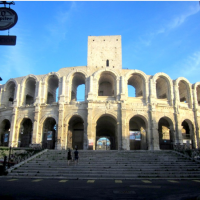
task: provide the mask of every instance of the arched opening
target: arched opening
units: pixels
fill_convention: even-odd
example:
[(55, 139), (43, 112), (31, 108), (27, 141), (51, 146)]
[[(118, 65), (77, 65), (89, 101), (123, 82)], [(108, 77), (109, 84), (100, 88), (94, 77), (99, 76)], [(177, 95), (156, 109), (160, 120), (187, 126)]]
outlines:
[(113, 76), (110, 72), (103, 72), (100, 77), (99, 80), (98, 95), (99, 96), (115, 96), (115, 80)]
[(98, 139), (97, 142), (97, 148), (95, 149), (100, 150), (110, 150), (110, 146), (111, 144), (110, 140), (106, 137), (102, 137)]
[(77, 101), (84, 101), (85, 99), (85, 84), (81, 84), (83, 85), (79, 85), (77, 88)]
[(79, 149), (83, 149), (84, 135), (84, 123), (83, 119), (79, 116), (74, 116), (70, 119), (69, 124), (68, 131), (67, 144), (67, 148), (73, 149), (77, 148)]
[(4, 94), (5, 95), (4, 98), (4, 103), (6, 107), (12, 106), (13, 102), (14, 104), (15, 92), (15, 88), (16, 86), (14, 82), (12, 81), (10, 81), (7, 85), (6, 90)]
[(142, 97), (144, 94), (144, 86), (143, 79), (140, 75), (136, 74), (132, 74), (130, 78), (128, 80), (128, 96), (131, 97)]
[(167, 117), (163, 117), (159, 120), (158, 124), (158, 128), (159, 138), (160, 149), (165, 150), (169, 149), (173, 149), (174, 136), (173, 135), (173, 125), (172, 121), (168, 118)]
[(199, 84), (196, 88), (197, 101), (199, 106), (200, 106), (200, 86)]
[(147, 150), (147, 144), (146, 131), (147, 129), (145, 121), (141, 117), (137, 116), (135, 116), (130, 119), (129, 123), (130, 145), (130, 150)]
[(32, 121), (28, 118), (24, 119), (23, 119), (20, 125), (19, 134), (18, 143), (18, 147), (29, 147), (29, 146), (31, 143), (32, 137), (33, 125)]
[(169, 88), (168, 84), (165, 78), (163, 77), (159, 77), (156, 81), (156, 94), (158, 99), (167, 99), (165, 100), (169, 99), (169, 92), (168, 88)]
[[(116, 120), (111, 117), (112, 116), (105, 115), (101, 117), (97, 120), (96, 133), (96, 143), (97, 145), (97, 141), (101, 138), (107, 138), (110, 142), (110, 150), (116, 150), (118, 149), (118, 145), (117, 128), (117, 124)], [(96, 148), (97, 150), (97, 146), (96, 144)]]
[(178, 85), (179, 87), (179, 92), (180, 102), (189, 103), (189, 93), (188, 89), (187, 84), (185, 81), (181, 80)]
[(29, 105), (33, 104), (35, 100), (35, 96), (36, 82), (34, 78), (30, 77), (26, 80), (25, 87), (25, 95), (24, 93), (25, 97), (25, 105)]
[(55, 75), (51, 75), (50, 77), (49, 75), (48, 82), (47, 99), (47, 104), (52, 104), (53, 102), (57, 102), (58, 100), (58, 93), (57, 95), (58, 91), (58, 87), (59, 81), (57, 76)]
[(56, 126), (56, 122), (54, 118), (50, 117), (49, 117), (44, 121), (43, 128), (43, 133), (42, 144), (43, 148), (48, 149), (55, 149), (56, 135), (56, 130), (57, 130)]
[[(83, 74), (79, 72), (75, 73), (74, 74), (72, 80), (71, 95), (71, 101), (78, 101), (79, 96), (81, 96), (82, 101), (84, 101), (85, 100), (85, 78), (84, 74)], [(81, 86), (83, 85), (84, 88), (83, 92), (82, 90), (77, 90), (78, 87)]]
[(0, 146), (8, 146), (9, 144), (10, 128), (11, 124), (10, 126), (10, 121), (6, 119), (5, 119), (1, 122), (0, 127), (0, 140), (1, 138), (0, 142)]
[(182, 125), (182, 131), (181, 129), (182, 134), (183, 144), (185, 144), (189, 148), (193, 149), (191, 148), (195, 148), (194, 139), (194, 127), (191, 121), (189, 120), (184, 120), (181, 125)]

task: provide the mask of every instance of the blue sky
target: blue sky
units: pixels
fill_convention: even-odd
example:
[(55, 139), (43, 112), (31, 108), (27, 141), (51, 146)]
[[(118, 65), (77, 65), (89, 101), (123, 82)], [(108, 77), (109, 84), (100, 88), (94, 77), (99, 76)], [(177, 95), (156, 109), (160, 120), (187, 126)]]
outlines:
[[(80, 1), (76, 2), (66, 1), (15, 1), (15, 5), (10, 7), (18, 13), (18, 21), (16, 25), (10, 29), (10, 35), (17, 35), (17, 42), (16, 46), (0, 46), (0, 77), (4, 78), (0, 83), (2, 84), (6, 83), (8, 79), (31, 74), (46, 74), (64, 67), (83, 66), (87, 66), (87, 40), (88, 36), (116, 35), (122, 35), (122, 64), (123, 68), (136, 69), (141, 70), (149, 75), (153, 75), (159, 72), (167, 73), (173, 80), (182, 76), (188, 79), (191, 83), (200, 82), (200, 7), (198, 1), (171, 2), (105, 2), (88, 2)], [(0, 35), (7, 35), (7, 31), (1, 31)]]

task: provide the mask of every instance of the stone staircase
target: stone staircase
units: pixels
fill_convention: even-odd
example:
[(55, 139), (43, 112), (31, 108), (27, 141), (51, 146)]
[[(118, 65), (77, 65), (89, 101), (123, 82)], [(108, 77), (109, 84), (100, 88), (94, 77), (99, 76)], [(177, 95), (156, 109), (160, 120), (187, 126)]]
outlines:
[(79, 164), (75, 166), (73, 162), (68, 166), (67, 163), (67, 152), (63, 150), (48, 150), (48, 151), (30, 161), (11, 171), (7, 176), (11, 178), (40, 178), (85, 179), (117, 179), (158, 178), (200, 178), (200, 164), (175, 153), (172, 151), (98, 151), (80, 150), (79, 153), (80, 157)]

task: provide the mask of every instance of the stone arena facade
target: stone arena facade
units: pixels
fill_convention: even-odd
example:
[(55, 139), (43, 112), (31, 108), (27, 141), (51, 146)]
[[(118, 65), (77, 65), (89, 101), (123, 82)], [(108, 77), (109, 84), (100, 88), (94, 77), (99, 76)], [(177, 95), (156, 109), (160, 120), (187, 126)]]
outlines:
[[(57, 72), (53, 72), (43, 75), (35, 75), (31, 74), (23, 77), (13, 78), (9, 79), (6, 84), (0, 85), (0, 146), (24, 147), (28, 147), (32, 144), (39, 144), (48, 149), (61, 149), (72, 148), (97, 150), (97, 140), (103, 137), (110, 140), (110, 150), (148, 150), (173, 149), (173, 145), (178, 143), (181, 144), (185, 143), (192, 148), (199, 148), (200, 104), (200, 81), (192, 85), (185, 77), (180, 77), (173, 81), (167, 74), (160, 72), (154, 75), (148, 75), (139, 70), (129, 69), (122, 69), (122, 59), (121, 36), (88, 36), (88, 49), (87, 66), (82, 66), (62, 68)], [(77, 86), (85, 84), (85, 101), (77, 101)], [(128, 85), (135, 87), (135, 97), (128, 97)], [(58, 89), (58, 98), (56, 98), (56, 92)]]

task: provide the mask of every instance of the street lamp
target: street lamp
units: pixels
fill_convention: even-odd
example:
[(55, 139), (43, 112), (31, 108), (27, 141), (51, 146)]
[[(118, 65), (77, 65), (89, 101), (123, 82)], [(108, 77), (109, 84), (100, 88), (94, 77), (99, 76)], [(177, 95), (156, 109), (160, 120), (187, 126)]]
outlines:
[(2, 81), (3, 80), (0, 76), (0, 81)]

